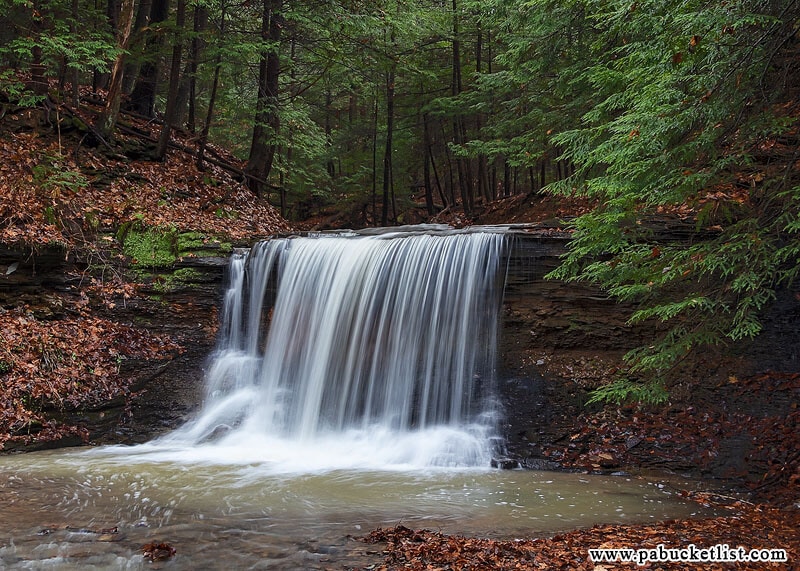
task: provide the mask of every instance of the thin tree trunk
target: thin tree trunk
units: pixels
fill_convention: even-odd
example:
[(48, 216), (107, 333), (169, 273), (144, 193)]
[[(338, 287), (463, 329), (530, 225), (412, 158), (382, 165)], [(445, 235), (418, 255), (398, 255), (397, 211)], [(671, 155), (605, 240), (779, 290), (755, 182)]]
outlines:
[(546, 168), (547, 160), (545, 156), (540, 161), (539, 179), (540, 178), (539, 184), (540, 188), (544, 188), (546, 184)]
[(178, 94), (178, 112), (176, 118), (176, 126), (183, 123), (184, 113), (188, 113), (186, 120), (187, 127), (190, 132), (194, 133), (196, 129), (196, 94), (197, 74), (199, 66), (199, 62), (205, 43), (201, 37), (207, 26), (208, 14), (207, 9), (199, 4), (194, 7), (193, 16), (193, 33), (189, 49), (189, 53), (181, 79)]
[(511, 174), (510, 167), (508, 162), (504, 157), (503, 162), (504, 169), (503, 186), (503, 196), (506, 197), (511, 196)]
[(138, 60), (142, 55), (144, 51), (144, 43), (143, 30), (149, 25), (152, 6), (152, 0), (141, 0), (138, 7), (135, 20), (133, 26), (131, 41), (131, 53), (137, 56), (127, 60), (124, 73), (123, 86), (123, 93), (130, 94), (133, 88), (139, 72), (139, 65), (138, 61), (131, 61), (131, 59)]
[(244, 172), (249, 176), (248, 185), (259, 197), (263, 191), (263, 185), (260, 181), (266, 181), (271, 172), (277, 145), (275, 140), (281, 126), (278, 111), (278, 99), (280, 62), (277, 45), (281, 36), (282, 18), (280, 12), (281, 0), (264, 0), (261, 33), (262, 41), (270, 46), (262, 55), (259, 71), (259, 89), (256, 107), (255, 122), (248, 162)]
[[(482, 197), (487, 202), (492, 200), (491, 192), (488, 177), (488, 162), (487, 157), (484, 153), (480, 153), (477, 158), (478, 164), (478, 195)], [(479, 21), (478, 26), (476, 44), (476, 71), (479, 76), (482, 73), (483, 61), (483, 31)], [(476, 131), (480, 137), (482, 129), (483, 119), (483, 114), (477, 112), (476, 119)]]
[[(71, 98), (73, 105), (77, 107), (80, 101), (80, 92), (79, 88), (80, 84), (80, 75), (78, 67), (76, 66), (70, 70), (71, 94)], [(77, 27), (79, 15), (79, 0), (72, 0), (71, 7), (71, 11), (70, 32), (77, 37)]]
[(392, 175), (393, 167), (392, 162), (393, 142), (394, 120), (395, 72), (396, 64), (393, 62), (390, 69), (386, 76), (386, 105), (387, 117), (386, 121), (387, 128), (385, 149), (383, 163), (383, 197), (381, 223), (383, 227), (388, 224), (388, 212), (390, 196), (390, 192), (392, 189)]
[[(329, 154), (332, 148), (332, 123), (331, 119), (332, 109), (332, 93), (328, 87), (325, 92), (325, 112), (324, 127), (327, 151)], [(336, 166), (331, 155), (329, 156), (326, 162), (326, 169), (328, 174), (331, 179), (334, 179), (336, 174)]]
[[(37, 41), (31, 49), (31, 61), (30, 65), (31, 77), (29, 87), (34, 94), (38, 96), (46, 96), (48, 89), (48, 85), (45, 76), (45, 72), (46, 68), (42, 60), (43, 52), (41, 46)], [(33, 3), (32, 8), (33, 15), (31, 21), (31, 32), (34, 38), (38, 38), (43, 33), (42, 12), (42, 8), (38, 0)]]
[(125, 57), (129, 41), (133, 18), (134, 0), (123, 0), (117, 39), (119, 51), (112, 70), (106, 105), (98, 120), (97, 130), (101, 137), (107, 140), (112, 139), (119, 113), (122, 91), (122, 82), (124, 74)]
[[(120, 16), (122, 8), (119, 0), (106, 0), (106, 17), (109, 28), (113, 34), (118, 34), (120, 27)], [(108, 72), (95, 71), (93, 83), (94, 88), (106, 89), (110, 89), (110, 76)]]
[[(447, 167), (447, 177), (445, 180), (446, 195), (448, 198), (448, 204), (452, 205), (456, 205), (455, 192), (455, 180), (451, 155), (449, 147), (445, 144), (444, 151)], [(442, 133), (442, 137), (444, 141), (448, 140), (445, 131), (444, 122), (440, 122), (440, 129)]]
[(156, 158), (161, 161), (165, 158), (170, 138), (171, 130), (175, 123), (178, 112), (178, 93), (180, 82), (181, 59), (183, 47), (183, 36), (185, 24), (185, 14), (186, 0), (178, 0), (176, 15), (176, 28), (173, 42), (173, 49), (170, 72), (168, 95), (164, 124), (160, 135), (156, 153)]
[[(460, 21), (457, 0), (452, 0), (453, 32), (452, 48), (453, 62), (451, 91), (454, 98), (462, 92), (462, 79), (460, 51)], [(473, 210), (473, 192), (471, 174), (467, 159), (460, 157), (456, 157), (459, 186), (464, 211), (468, 216)], [(456, 147), (463, 145), (466, 139), (466, 132), (462, 115), (457, 111), (453, 119), (453, 141)]]
[[(217, 94), (220, 73), (222, 65), (222, 57), (218, 45), (218, 49), (215, 61), (214, 74), (209, 102), (205, 120), (199, 141), (197, 158), (197, 162), (198, 169), (203, 170), (204, 153), (206, 148), (211, 124), (213, 120), (214, 110)], [(225, 30), (226, 10), (227, 4), (223, 3), (221, 9), (219, 32), (220, 41), (224, 38)]]
[(423, 131), (424, 159), (424, 176), (425, 196), (426, 208), (429, 216), (433, 216), (435, 213), (431, 175), (431, 153), (430, 155), (431, 140), (428, 123), (428, 117), (426, 113), (422, 113)]
[(372, 210), (373, 224), (375, 224), (377, 220), (377, 145), (379, 110), (377, 88), (377, 81), (376, 85), (373, 109), (372, 140)]

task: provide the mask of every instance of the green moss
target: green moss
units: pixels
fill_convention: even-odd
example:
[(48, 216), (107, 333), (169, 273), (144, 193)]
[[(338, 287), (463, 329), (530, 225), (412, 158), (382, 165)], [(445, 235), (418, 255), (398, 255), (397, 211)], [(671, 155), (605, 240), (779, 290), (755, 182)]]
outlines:
[(177, 235), (177, 250), (179, 256), (188, 255), (190, 254), (197, 257), (227, 255), (231, 253), (233, 249), (232, 244), (209, 235), (197, 232), (184, 232)]
[(206, 246), (209, 239), (207, 235), (197, 232), (183, 232), (177, 236), (177, 249), (180, 253), (202, 249)]
[(186, 286), (195, 283), (202, 278), (202, 273), (194, 268), (180, 268), (169, 274), (161, 274), (154, 279), (153, 288), (157, 291), (163, 293), (168, 293), (173, 292)]
[(133, 264), (146, 267), (157, 268), (171, 267), (177, 259), (175, 230), (152, 228), (132, 224), (122, 234), (121, 238), (124, 253), (131, 258)]
[(167, 276), (155, 274), (155, 270), (171, 268), (177, 259), (185, 256), (202, 257), (229, 255), (233, 249), (233, 245), (213, 236), (199, 232), (179, 232), (174, 228), (148, 227), (138, 220), (122, 224), (117, 231), (116, 238), (123, 246), (123, 252), (131, 258), (132, 264), (141, 279), (153, 279), (164, 282), (165, 291), (172, 291), (176, 273), (179, 281), (194, 277), (187, 274), (182, 278), (178, 272)]
[(48, 223), (55, 225), (58, 223), (58, 217), (55, 210), (52, 206), (45, 207), (43, 212), (44, 218)]

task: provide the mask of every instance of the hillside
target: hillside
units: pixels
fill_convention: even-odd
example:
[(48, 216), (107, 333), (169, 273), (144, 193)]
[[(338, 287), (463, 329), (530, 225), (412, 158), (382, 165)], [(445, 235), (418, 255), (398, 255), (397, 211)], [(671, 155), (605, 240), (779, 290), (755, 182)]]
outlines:
[[(220, 149), (208, 149), (214, 163), (199, 171), (192, 156), (178, 149), (188, 144), (190, 135), (178, 133), (164, 163), (147, 159), (157, 125), (128, 116), (122, 122), (115, 146), (89, 145), (92, 106), (87, 106), (81, 115), (64, 106), (48, 109), (7, 109), (0, 123), (0, 331), (3, 343), (0, 347), (0, 447), (60, 441), (69, 436), (68, 442), (89, 441), (90, 435), (80, 411), (99, 410), (111, 403), (129, 410), (136, 383), (142, 379), (142, 364), (168, 363), (190, 348), (195, 359), (202, 360), (202, 350), (213, 342), (214, 313), (200, 316), (204, 326), (171, 334), (141, 315), (169, 314), (169, 302), (158, 298), (174, 289), (179, 281), (197, 280), (203, 269), (191, 269), (191, 261), (206, 256), (227, 256), (234, 245), (247, 245), (259, 238), (291, 229), (266, 201), (258, 198), (231, 174), (239, 163)], [(171, 267), (185, 258), (184, 267), (171, 274)], [(218, 284), (207, 294), (216, 302)], [(191, 300), (181, 299), (182, 306), (191, 306)]]

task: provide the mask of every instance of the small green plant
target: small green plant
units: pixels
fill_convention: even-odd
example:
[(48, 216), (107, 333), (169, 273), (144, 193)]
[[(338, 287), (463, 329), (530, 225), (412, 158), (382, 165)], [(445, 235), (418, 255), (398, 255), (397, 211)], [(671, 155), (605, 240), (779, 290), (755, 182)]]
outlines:
[(70, 170), (65, 164), (62, 156), (57, 155), (44, 155), (39, 163), (32, 168), (34, 180), (43, 189), (57, 195), (64, 191), (76, 193), (89, 186), (89, 179), (79, 171)]
[(23, 108), (33, 107), (42, 102), (45, 96), (35, 94), (27, 88), (25, 84), (17, 75), (14, 70), (5, 70), (0, 75), (0, 92), (4, 93), (8, 100)]
[(643, 404), (655, 405), (662, 404), (668, 399), (668, 392), (660, 382), (651, 380), (641, 383), (625, 378), (620, 378), (591, 392), (587, 405), (595, 403), (613, 403), (618, 405), (629, 402), (639, 402)]
[(223, 208), (218, 208), (215, 210), (215, 214), (218, 218), (227, 219), (237, 219), (238, 215), (235, 211)]
[(46, 221), (51, 224), (55, 225), (58, 221), (58, 217), (54, 207), (50, 206), (46, 206), (43, 211), (43, 216)]
[(68, 170), (54, 172), (45, 182), (42, 186), (46, 189), (64, 189), (76, 193), (85, 188), (89, 185), (89, 181), (82, 173)]
[(95, 211), (87, 210), (84, 213), (84, 222), (87, 227), (96, 232), (100, 226), (100, 219)]

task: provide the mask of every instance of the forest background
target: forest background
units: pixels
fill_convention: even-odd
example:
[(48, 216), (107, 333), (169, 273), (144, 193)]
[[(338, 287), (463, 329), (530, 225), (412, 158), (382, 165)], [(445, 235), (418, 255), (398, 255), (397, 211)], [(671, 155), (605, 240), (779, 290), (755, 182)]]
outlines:
[[(698, 347), (732, 345), (761, 332), (760, 315), (782, 289), (793, 291), (800, 263), (800, 195), (798, 131), (798, 1), (644, 1), (410, 1), (174, 0), (0, 0), (0, 89), (10, 145), (5, 148), (7, 182), (2, 213), (5, 243), (70, 241), (104, 228), (191, 226), (191, 214), (167, 217), (176, 199), (197, 198), (210, 187), (221, 185), (220, 171), (246, 186), (261, 210), (250, 223), (221, 199), (205, 200), (203, 208), (214, 213), (203, 229), (241, 238), (287, 229), (269, 205), (298, 227), (304, 219), (329, 225), (370, 226), (440, 220), (462, 225), (479, 222), (497, 201), (506, 201), (506, 221), (524, 220), (513, 209), (545, 197), (573, 234), (569, 254), (552, 277), (593, 282), (617, 298), (638, 303), (630, 322), (660, 320), (670, 325), (657, 340), (626, 355), (627, 366), (613, 382), (595, 392), (597, 400), (664, 402), (673, 369)], [(162, 199), (145, 207), (136, 203), (137, 185), (111, 186), (113, 201), (89, 192), (109, 185), (97, 165), (79, 161), (77, 150), (67, 152), (62, 137), (76, 137), (78, 147), (98, 149), (112, 159), (144, 159), (156, 164), (179, 152), (203, 180), (175, 199), (170, 181), (157, 186)], [(666, 215), (690, 221), (696, 229), (690, 242), (659, 240), (648, 221)], [(19, 133), (49, 130), (58, 142), (25, 156)]]

